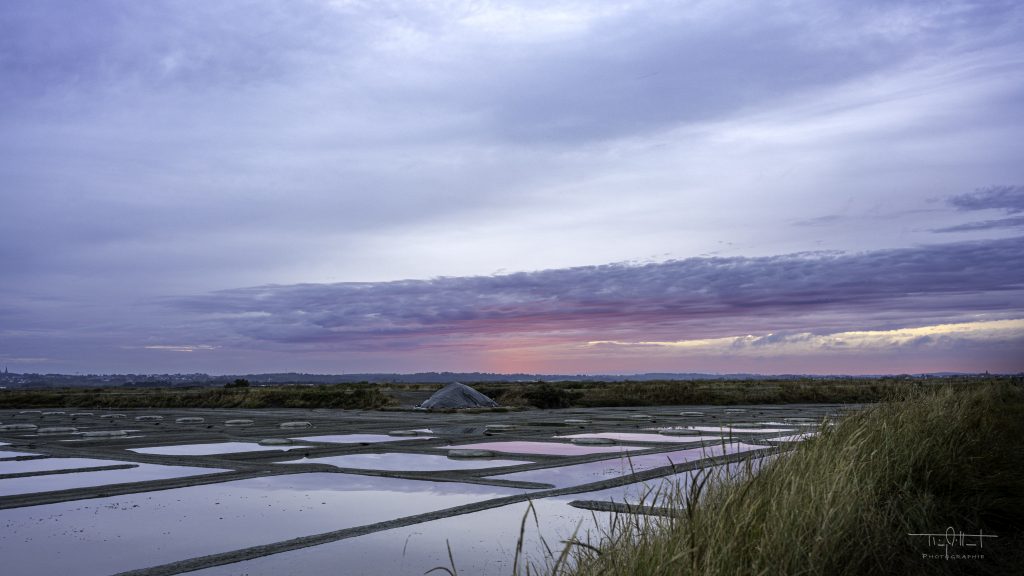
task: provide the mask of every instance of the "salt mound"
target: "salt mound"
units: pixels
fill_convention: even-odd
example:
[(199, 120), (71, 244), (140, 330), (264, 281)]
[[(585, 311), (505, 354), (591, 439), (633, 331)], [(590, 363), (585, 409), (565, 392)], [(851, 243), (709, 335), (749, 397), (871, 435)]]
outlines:
[(486, 407), (497, 407), (498, 405), (494, 400), (466, 385), (458, 382), (454, 382), (445, 386), (419, 405), (418, 408), (429, 409), (456, 409)]

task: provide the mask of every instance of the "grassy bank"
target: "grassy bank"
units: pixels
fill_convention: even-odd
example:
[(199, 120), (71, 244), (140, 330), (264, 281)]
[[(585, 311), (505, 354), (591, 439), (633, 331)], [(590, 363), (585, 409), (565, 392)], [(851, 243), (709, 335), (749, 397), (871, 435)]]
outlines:
[[(575, 548), (578, 564), (572, 575), (699, 575), (776, 574), (795, 575), (930, 574), (1024, 574), (1024, 455), (1018, 445), (1024, 434), (1024, 393), (1019, 385), (998, 383), (910, 389), (897, 398), (856, 414), (763, 469), (748, 480), (739, 483), (709, 482), (700, 491), (674, 496), (678, 514), (658, 521), (617, 522), (600, 552), (582, 546)], [(944, 533), (951, 526), (957, 533), (998, 535), (983, 542), (983, 548), (956, 545), (948, 547), (951, 554), (984, 554), (984, 558), (954, 560), (923, 558), (922, 554), (943, 554), (944, 550), (910, 534)]]

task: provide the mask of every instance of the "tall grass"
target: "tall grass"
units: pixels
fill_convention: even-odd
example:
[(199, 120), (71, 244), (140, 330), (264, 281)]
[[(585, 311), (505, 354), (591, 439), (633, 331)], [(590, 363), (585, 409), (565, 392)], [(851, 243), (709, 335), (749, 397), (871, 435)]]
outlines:
[[(1004, 573), (1024, 574), (1020, 548), (1024, 519), (1024, 458), (1018, 444), (1024, 436), (1024, 393), (1019, 386), (1004, 384), (918, 389), (850, 416), (786, 456), (779, 457), (742, 482), (696, 481), (673, 496), (674, 515), (660, 520), (614, 522), (600, 548), (576, 546), (574, 566), (551, 571), (558, 574), (591, 575), (814, 575)], [(949, 527), (971, 534), (980, 531), (1001, 536), (984, 542), (986, 559), (955, 561), (924, 559), (922, 553), (935, 553), (926, 540), (908, 534), (942, 533)]]

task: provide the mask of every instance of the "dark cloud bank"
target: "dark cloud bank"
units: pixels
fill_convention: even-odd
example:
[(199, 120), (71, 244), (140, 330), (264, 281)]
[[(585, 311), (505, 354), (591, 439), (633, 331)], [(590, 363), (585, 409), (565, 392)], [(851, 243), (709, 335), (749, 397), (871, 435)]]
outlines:
[(860, 253), (806, 253), (760, 258), (697, 258), (640, 265), (614, 264), (484, 277), (444, 278), (375, 283), (273, 285), (225, 291), (165, 301), (174, 311), (199, 320), (205, 330), (270, 343), (371, 350), (431, 347), (453, 338), (462, 343), (496, 337), (553, 335), (580, 340), (614, 336), (647, 338), (702, 338), (781, 330), (823, 333), (842, 330), (885, 329), (974, 320), (980, 315), (1019, 318), (1024, 312), (1024, 237), (1003, 240), (954, 243)]

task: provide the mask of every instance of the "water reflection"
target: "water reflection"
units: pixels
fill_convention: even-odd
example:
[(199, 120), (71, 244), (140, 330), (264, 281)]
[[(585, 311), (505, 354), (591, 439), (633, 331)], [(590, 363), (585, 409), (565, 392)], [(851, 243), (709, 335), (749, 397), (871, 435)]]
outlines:
[[(327, 544), (188, 573), (192, 576), (279, 576), (285, 574), (355, 574), (420, 575), (437, 566), (449, 567), (448, 548), (450, 544), (457, 573), (478, 576), (506, 576), (511, 574), (523, 518), (527, 517), (522, 558), (535, 567), (543, 566), (550, 553), (559, 554), (570, 536), (597, 545), (615, 515), (574, 508), (568, 503), (575, 500), (597, 500), (649, 505), (662, 505), (658, 497), (677, 487), (686, 488), (698, 472), (694, 471), (600, 491), (533, 500), (529, 516), (530, 504), (525, 502), (380, 532)], [(728, 472), (734, 474), (743, 468), (738, 463)]]
[(337, 443), (368, 443), (389, 442), (408, 441), (425, 440), (433, 438), (432, 436), (422, 436), (412, 437), (392, 436), (385, 434), (345, 434), (343, 435), (329, 435), (302, 437), (292, 437), (293, 440), (312, 442)]
[[(114, 484), (158, 480), (218, 473), (226, 470), (208, 468), (143, 464), (138, 464), (137, 467), (126, 469), (86, 472), (74, 472), (62, 474), (5, 479), (0, 480), (0, 496), (5, 496), (79, 488), (102, 486)], [(107, 461), (114, 465), (118, 462)], [(0, 512), (0, 518), (4, 517)]]
[(327, 464), (342, 468), (349, 468), (388, 471), (442, 471), (491, 468), (526, 464), (530, 461), (495, 459), (451, 459), (445, 456), (420, 454), (396, 453), (384, 454), (358, 454), (313, 458), (305, 458), (283, 462), (280, 464), (303, 464), (312, 463)]
[(534, 482), (551, 484), (559, 488), (589, 483), (674, 464), (677, 465), (699, 459), (765, 448), (741, 443), (727, 443), (654, 454), (638, 454), (581, 464), (513, 473), (492, 477), (496, 479)]
[(469, 444), (452, 445), (452, 448), (463, 449), (479, 449), (510, 453), (546, 455), (567, 456), (585, 455), (603, 453), (618, 453), (645, 449), (644, 447), (615, 445), (607, 446), (587, 446), (556, 442), (518, 441), (507, 441), (503, 442), (488, 442)]
[(310, 446), (290, 445), (265, 446), (254, 442), (223, 442), (221, 443), (193, 444), (137, 448), (129, 450), (137, 453), (163, 455), (188, 455), (192, 456), (250, 452), (259, 451), (288, 450), (303, 448), (310, 448)]
[(604, 432), (602, 433), (589, 433), (560, 436), (560, 438), (598, 438), (628, 442), (678, 443), (682, 443), (706, 441), (719, 440), (721, 436), (681, 436), (671, 437), (659, 434), (651, 433), (633, 433), (611, 432)]
[[(0, 510), (0, 558), (4, 558), (4, 573), (23, 575), (75, 574), (79, 576), (104, 575), (210, 554), (387, 520), (523, 492), (512, 489), (489, 486), (429, 482), (338, 474), (300, 474), (261, 478), (64, 503)], [(325, 573), (352, 573), (335, 557), (333, 569)], [(278, 574), (295, 574), (294, 568)]]
[(701, 432), (708, 432), (726, 434), (734, 433), (753, 434), (780, 433), (793, 432), (794, 428), (768, 428), (741, 426), (690, 426), (685, 428)]
[(50, 471), (114, 465), (129, 464), (122, 461), (81, 458), (41, 458), (39, 459), (7, 461), (0, 462), (0, 474), (12, 474), (45, 471)]

